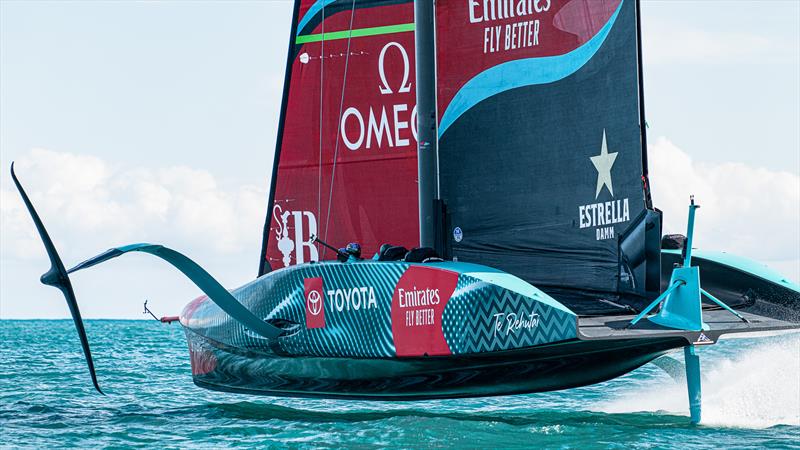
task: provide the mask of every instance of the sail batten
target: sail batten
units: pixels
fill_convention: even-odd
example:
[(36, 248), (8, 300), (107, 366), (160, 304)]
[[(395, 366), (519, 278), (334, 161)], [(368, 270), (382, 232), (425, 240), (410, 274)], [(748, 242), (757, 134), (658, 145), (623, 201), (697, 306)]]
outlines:
[(350, 30), (334, 31), (329, 31), (322, 33), (299, 36), (295, 39), (295, 44), (301, 44), (322, 41), (322, 40), (329, 41), (341, 39), (354, 38), (404, 32), (413, 32), (415, 27), (413, 22), (393, 25), (374, 27), (370, 27)]

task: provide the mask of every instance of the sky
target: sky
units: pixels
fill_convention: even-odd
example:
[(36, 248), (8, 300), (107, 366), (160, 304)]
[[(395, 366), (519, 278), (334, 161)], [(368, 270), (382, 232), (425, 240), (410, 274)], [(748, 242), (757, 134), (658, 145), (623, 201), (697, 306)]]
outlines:
[[(44, 250), (11, 182), (8, 169), (12, 160), (68, 267), (112, 246), (135, 242), (162, 242), (194, 258), (226, 286), (234, 288), (256, 277), (280, 103), (292, 5), (291, 1), (65, 1), (0, 1), (0, 318), (61, 318), (70, 316), (60, 292), (40, 284), (37, 278), (49, 267)], [(665, 213), (665, 232), (684, 232), (688, 195), (695, 194), (703, 207), (698, 213), (695, 244), (702, 249), (730, 251), (765, 263), (797, 281), (800, 273), (800, 0), (728, 1), (642, 1), (645, 97), (647, 112), (651, 182), (655, 205)], [(134, 254), (71, 276), (85, 318), (141, 318), (144, 298), (157, 315), (175, 315), (201, 292), (168, 265), (149, 256)]]

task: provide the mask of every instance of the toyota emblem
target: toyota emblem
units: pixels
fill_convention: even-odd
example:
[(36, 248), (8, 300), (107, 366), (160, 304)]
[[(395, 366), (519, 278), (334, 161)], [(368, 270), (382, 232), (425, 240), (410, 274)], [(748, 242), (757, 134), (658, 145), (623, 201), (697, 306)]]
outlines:
[(322, 308), (321, 294), (317, 290), (313, 290), (308, 293), (307, 301), (308, 299), (308, 310), (312, 315), (317, 316), (321, 312)]

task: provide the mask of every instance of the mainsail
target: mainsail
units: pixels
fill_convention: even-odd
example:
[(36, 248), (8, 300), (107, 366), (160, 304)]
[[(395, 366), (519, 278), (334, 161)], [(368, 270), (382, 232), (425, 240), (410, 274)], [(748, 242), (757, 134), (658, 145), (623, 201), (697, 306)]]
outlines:
[[(440, 195), (448, 212), (450, 256), (502, 269), (552, 293), (578, 310), (605, 309), (596, 302), (586, 302), (586, 295), (619, 303), (619, 294), (631, 293), (638, 297), (657, 293), (658, 241), (660, 237), (660, 217), (648, 209), (645, 152), (640, 111), (640, 74), (637, 53), (637, 6), (634, 0), (441, 0), (436, 3)], [(655, 248), (645, 252), (648, 240)]]
[(365, 255), (375, 252), (381, 243), (390, 242), (409, 247), (417, 246), (419, 237), (417, 198), (416, 129), (414, 75), (414, 32), (413, 3), (409, 1), (363, 0), (298, 0), (295, 6), (279, 131), (259, 274), (293, 264), (334, 258), (336, 254), (311, 244), (312, 235), (340, 246), (352, 241), (361, 243)]

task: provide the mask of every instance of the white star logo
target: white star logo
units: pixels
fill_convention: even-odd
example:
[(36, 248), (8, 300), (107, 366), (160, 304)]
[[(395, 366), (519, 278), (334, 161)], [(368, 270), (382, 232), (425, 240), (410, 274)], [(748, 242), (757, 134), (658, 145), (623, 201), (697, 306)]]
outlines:
[(603, 186), (606, 186), (613, 197), (613, 189), (611, 175), (611, 170), (612, 168), (618, 153), (608, 153), (606, 138), (606, 133), (604, 128), (603, 133), (601, 151), (600, 155), (591, 157), (590, 158), (594, 166), (598, 172), (596, 191), (596, 199), (603, 188)]

